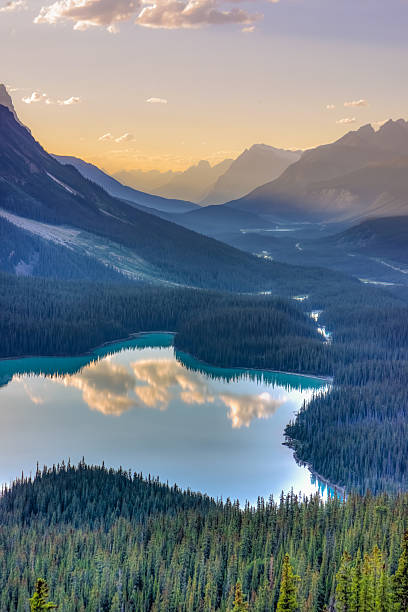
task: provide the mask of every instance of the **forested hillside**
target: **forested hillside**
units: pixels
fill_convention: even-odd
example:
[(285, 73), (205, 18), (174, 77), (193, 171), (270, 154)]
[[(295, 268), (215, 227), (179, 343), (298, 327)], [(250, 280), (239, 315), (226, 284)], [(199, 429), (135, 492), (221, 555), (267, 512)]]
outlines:
[[(244, 607), (252, 612), (271, 612), (277, 608), (279, 593), (293, 586), (292, 607), (278, 609), (293, 611), (402, 611), (407, 587), (408, 545), (401, 549), (404, 531), (408, 525), (408, 496), (350, 496), (344, 503), (334, 497), (323, 504), (318, 497), (302, 500), (292, 493), (278, 501), (259, 499), (257, 507), (242, 508), (228, 500), (224, 503), (162, 484), (151, 478), (143, 479), (142, 475), (87, 466), (82, 462), (77, 468), (62, 466), (38, 471), (34, 480), (21, 477), (0, 497), (0, 609), (10, 612), (25, 612), (37, 578), (42, 577), (48, 582), (51, 597), (61, 612), (146, 612), (232, 611), (237, 583), (242, 587)], [(281, 584), (282, 572), (287, 553), (297, 579)]]

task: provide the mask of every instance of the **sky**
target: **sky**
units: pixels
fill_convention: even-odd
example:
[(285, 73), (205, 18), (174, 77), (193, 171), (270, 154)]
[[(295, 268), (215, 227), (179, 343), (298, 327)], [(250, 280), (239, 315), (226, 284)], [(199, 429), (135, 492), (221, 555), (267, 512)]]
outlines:
[(0, 0), (0, 82), (7, 84), (19, 116), (49, 152), (81, 157), (113, 172), (123, 169), (181, 170), (203, 158), (213, 163), (236, 155), (256, 142), (291, 149), (305, 149), (329, 142), (362, 125), (408, 116), (408, 0), (190, 0)]

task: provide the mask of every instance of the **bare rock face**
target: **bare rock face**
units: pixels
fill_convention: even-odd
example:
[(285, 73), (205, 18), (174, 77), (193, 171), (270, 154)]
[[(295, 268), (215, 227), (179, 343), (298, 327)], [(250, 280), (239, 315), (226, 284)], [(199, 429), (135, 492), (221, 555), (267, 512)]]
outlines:
[(0, 83), (0, 105), (2, 105), (8, 108), (12, 113), (15, 119), (20, 123), (22, 122), (20, 122), (16, 113), (14, 107), (11, 96), (9, 94), (5, 86), (5, 85)]

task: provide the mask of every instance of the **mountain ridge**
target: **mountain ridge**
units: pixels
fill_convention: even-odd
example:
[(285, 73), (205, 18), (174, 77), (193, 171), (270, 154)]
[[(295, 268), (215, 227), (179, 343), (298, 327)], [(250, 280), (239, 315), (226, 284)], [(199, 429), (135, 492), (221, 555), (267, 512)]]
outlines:
[(304, 152), (299, 160), (287, 168), (279, 178), (258, 188), (243, 198), (226, 203), (226, 206), (273, 216), (278, 220), (331, 221), (338, 219), (335, 204), (340, 208), (343, 219), (345, 212), (353, 216), (355, 212), (363, 214), (364, 210), (352, 211), (353, 193), (348, 194), (346, 187), (335, 199), (330, 181), (334, 181), (374, 164), (387, 164), (404, 155), (408, 155), (408, 123), (403, 120), (394, 121), (389, 120), (376, 132), (371, 125), (366, 125), (355, 131), (349, 132), (336, 141)]
[(302, 152), (282, 149), (263, 144), (254, 144), (249, 148), (245, 149), (232, 163), (227, 171), (221, 175), (212, 188), (202, 200), (200, 204), (221, 204), (231, 199), (245, 195), (255, 188), (280, 176), (287, 167), (301, 157)]

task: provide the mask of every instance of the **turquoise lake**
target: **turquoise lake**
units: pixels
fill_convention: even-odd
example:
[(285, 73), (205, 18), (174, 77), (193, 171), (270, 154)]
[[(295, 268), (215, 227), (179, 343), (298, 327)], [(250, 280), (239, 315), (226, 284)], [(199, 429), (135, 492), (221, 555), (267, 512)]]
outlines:
[(172, 334), (156, 333), (142, 335), (131, 340), (103, 347), (86, 356), (70, 358), (30, 358), (0, 361), (0, 417), (1, 421), (0, 482), (7, 483), (23, 471), (27, 474), (35, 473), (36, 463), (49, 465), (69, 459), (75, 463), (84, 456), (87, 463), (101, 463), (159, 477), (163, 481), (206, 493), (214, 497), (256, 501), (258, 496), (279, 496), (282, 490), (312, 494), (319, 489), (323, 495), (328, 494), (325, 485), (316, 481), (307, 468), (297, 465), (291, 450), (282, 444), (284, 427), (304, 403), (310, 401), (314, 394), (329, 392), (329, 384), (319, 379), (288, 374), (212, 367), (204, 365), (187, 355), (174, 352)]

